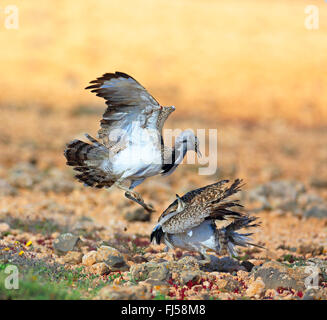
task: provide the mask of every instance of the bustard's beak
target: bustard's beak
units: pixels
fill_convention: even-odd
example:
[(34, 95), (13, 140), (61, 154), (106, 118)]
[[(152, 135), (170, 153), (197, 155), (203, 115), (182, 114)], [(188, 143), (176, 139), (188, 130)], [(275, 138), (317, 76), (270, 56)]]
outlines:
[(202, 154), (199, 148), (199, 144), (196, 140), (195, 145), (195, 152), (196, 152), (198, 157), (201, 158), (202, 156)]
[(176, 212), (180, 212), (184, 210), (185, 206), (185, 204), (181, 198), (180, 198), (178, 194), (176, 194), (176, 196), (178, 204), (176, 211)]

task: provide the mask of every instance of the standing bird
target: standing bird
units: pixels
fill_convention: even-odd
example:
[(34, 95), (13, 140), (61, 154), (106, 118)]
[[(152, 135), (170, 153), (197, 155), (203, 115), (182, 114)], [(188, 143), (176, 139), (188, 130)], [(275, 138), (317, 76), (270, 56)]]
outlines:
[(191, 130), (183, 131), (175, 140), (175, 144), (173, 148), (165, 146), (162, 134), (162, 130), (164, 123), (170, 114), (176, 109), (172, 106), (163, 107), (148, 93), (144, 87), (129, 75), (119, 72), (105, 74), (90, 82), (91, 86), (85, 87), (106, 100), (107, 108), (100, 123), (101, 128), (98, 132), (99, 141), (86, 134), (89, 143), (76, 140), (69, 142), (64, 152), (68, 164), (80, 173), (75, 176), (81, 182), (88, 186), (99, 188), (109, 188), (114, 185), (124, 190), (126, 197), (136, 202), (149, 211), (153, 211), (152, 206), (146, 204), (140, 195), (132, 190), (147, 178), (159, 174), (166, 175), (172, 173), (183, 159), (188, 150), (192, 150), (200, 155), (198, 139)]
[(165, 243), (168, 249), (173, 249), (176, 247), (187, 250), (200, 252), (204, 259), (200, 261), (203, 265), (210, 263), (210, 257), (207, 253), (208, 250), (221, 254), (228, 252), (232, 256), (237, 256), (237, 252), (235, 246), (241, 246), (246, 247), (250, 245), (260, 247), (250, 242), (252, 233), (241, 234), (236, 231), (243, 228), (248, 229), (259, 225), (253, 222), (257, 219), (233, 210), (232, 207), (242, 207), (237, 200), (227, 200), (227, 198), (241, 190), (241, 180), (237, 179), (228, 187), (224, 186), (230, 181), (225, 180), (191, 191), (181, 197), (176, 194), (177, 198), (162, 214), (150, 237), (152, 243), (153, 238), (157, 244)]

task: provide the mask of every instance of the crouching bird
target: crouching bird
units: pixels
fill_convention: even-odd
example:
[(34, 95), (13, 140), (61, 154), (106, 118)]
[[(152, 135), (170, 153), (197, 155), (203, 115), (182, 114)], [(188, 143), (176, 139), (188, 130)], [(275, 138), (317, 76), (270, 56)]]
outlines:
[(259, 226), (255, 222), (256, 218), (237, 211), (232, 209), (242, 207), (237, 200), (233, 200), (227, 199), (232, 195), (240, 191), (242, 181), (238, 179), (229, 186), (225, 186), (229, 181), (225, 180), (191, 191), (180, 197), (177, 194), (177, 199), (165, 210), (159, 218), (158, 223), (153, 230), (150, 239), (158, 244), (163, 243), (167, 245), (166, 249), (173, 249), (177, 247), (182, 249), (199, 252), (204, 257), (199, 263), (206, 264), (210, 263), (210, 257), (206, 251), (213, 251), (220, 255), (228, 252), (230, 256), (237, 256), (237, 251), (236, 246), (246, 247), (251, 245), (262, 248), (261, 246), (251, 243), (251, 237), (252, 233), (238, 233), (237, 231), (241, 229), (247, 229)]
[(68, 165), (73, 166), (75, 171), (79, 172), (75, 177), (81, 182), (88, 186), (99, 188), (109, 188), (115, 185), (125, 191), (125, 196), (139, 204), (149, 211), (153, 211), (152, 206), (146, 204), (140, 195), (132, 190), (147, 178), (158, 174), (167, 175), (173, 172), (182, 161), (187, 151), (192, 150), (200, 155), (198, 139), (191, 130), (184, 130), (175, 140), (175, 144), (173, 148), (164, 145), (162, 130), (164, 123), (170, 114), (176, 109), (172, 106), (163, 107), (148, 93), (144, 87), (129, 75), (119, 72), (107, 73), (93, 81), (86, 89), (91, 89), (96, 95), (105, 99), (107, 106), (100, 123), (101, 128), (98, 132), (98, 140), (86, 134), (88, 141), (74, 140), (69, 143), (64, 152)]

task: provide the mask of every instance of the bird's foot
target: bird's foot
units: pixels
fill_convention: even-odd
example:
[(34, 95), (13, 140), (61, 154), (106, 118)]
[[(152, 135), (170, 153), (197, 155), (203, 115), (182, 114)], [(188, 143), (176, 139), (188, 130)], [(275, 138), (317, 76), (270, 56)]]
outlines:
[(154, 207), (150, 204), (146, 204), (143, 199), (138, 193), (131, 191), (126, 191), (125, 193), (125, 197), (137, 203), (143, 207), (144, 209), (150, 213), (154, 212), (155, 211)]

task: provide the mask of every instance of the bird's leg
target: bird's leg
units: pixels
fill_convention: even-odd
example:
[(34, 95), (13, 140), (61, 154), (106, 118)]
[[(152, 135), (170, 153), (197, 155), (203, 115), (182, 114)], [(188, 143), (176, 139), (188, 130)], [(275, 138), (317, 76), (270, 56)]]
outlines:
[(140, 195), (141, 194), (131, 191), (126, 191), (125, 193), (125, 197), (137, 203), (143, 207), (146, 211), (150, 212), (154, 212), (155, 210), (151, 204), (146, 204), (143, 199)]
[(148, 204), (146, 204), (140, 194), (134, 191), (133, 191), (127, 187), (123, 186), (124, 185), (117, 184), (117, 186), (121, 189), (125, 191), (125, 197), (137, 203), (142, 206), (145, 210), (149, 212), (153, 212), (155, 211), (152, 205)]

